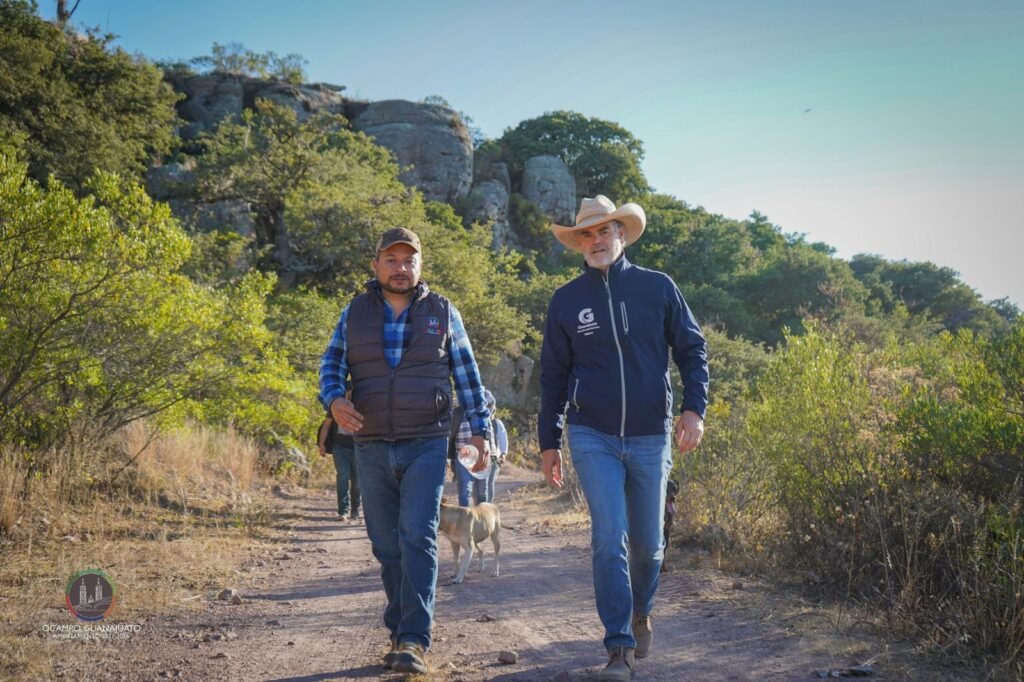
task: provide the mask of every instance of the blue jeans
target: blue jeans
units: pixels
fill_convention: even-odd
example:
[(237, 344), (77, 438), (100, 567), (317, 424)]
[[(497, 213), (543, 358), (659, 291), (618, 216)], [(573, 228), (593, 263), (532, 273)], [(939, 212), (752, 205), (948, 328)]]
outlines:
[(458, 495), (459, 506), (468, 507), (471, 493), (475, 504), (482, 502), (493, 502), (495, 482), (499, 467), (494, 463), (486, 479), (477, 479), (469, 471), (456, 457), (453, 461), (456, 475), (456, 487)]
[(663, 518), (667, 480), (672, 464), (669, 434), (620, 438), (583, 426), (569, 424), (568, 432), (572, 461), (588, 503), (592, 525), (592, 561), (597, 610), (605, 630), (604, 644), (608, 650), (618, 647), (635, 648), (636, 643), (632, 629), (632, 616), (651, 614), (663, 556)]
[(340, 516), (348, 515), (350, 511), (353, 516), (358, 516), (360, 507), (360, 491), (358, 477), (358, 468), (356, 462), (354, 449), (337, 443), (333, 446), (332, 454), (336, 470), (336, 483), (338, 510)]
[(447, 463), (447, 437), (392, 441), (356, 442), (356, 448), (366, 527), (373, 553), (381, 566), (381, 576), (387, 600), (383, 621), (397, 642), (415, 642), (429, 649), (438, 570), (437, 534), (440, 505)]

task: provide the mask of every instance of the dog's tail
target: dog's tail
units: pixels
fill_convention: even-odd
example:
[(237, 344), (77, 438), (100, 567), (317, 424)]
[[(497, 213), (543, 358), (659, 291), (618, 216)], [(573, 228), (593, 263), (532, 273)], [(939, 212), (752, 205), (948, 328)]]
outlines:
[(515, 526), (511, 526), (507, 524), (502, 521), (500, 525), (504, 529), (508, 530), (512, 530), (514, 531), (519, 529)]

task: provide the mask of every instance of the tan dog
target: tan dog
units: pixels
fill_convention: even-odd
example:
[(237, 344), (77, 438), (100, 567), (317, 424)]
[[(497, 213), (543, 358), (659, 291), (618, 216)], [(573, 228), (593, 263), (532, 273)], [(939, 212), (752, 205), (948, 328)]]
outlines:
[[(495, 557), (495, 565), (491, 575), (498, 576), (500, 569), (500, 535), (501, 523), (497, 507), (490, 503), (481, 503), (473, 507), (449, 506), (443, 498), (440, 507), (439, 531), (450, 540), (457, 569), (456, 575), (450, 580), (449, 585), (462, 583), (472, 558), (474, 548), (480, 555), (480, 572), (484, 571), (484, 555), (480, 543), (490, 537), (494, 549)], [(465, 551), (460, 562), (460, 549)]]

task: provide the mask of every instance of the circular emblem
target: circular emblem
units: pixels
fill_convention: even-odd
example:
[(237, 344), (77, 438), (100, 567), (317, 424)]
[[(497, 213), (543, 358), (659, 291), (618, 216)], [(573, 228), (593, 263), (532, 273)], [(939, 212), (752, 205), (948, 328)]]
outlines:
[(581, 324), (589, 324), (593, 322), (595, 317), (593, 312), (591, 308), (586, 308), (581, 310), (578, 316), (578, 319)]
[(113, 583), (103, 571), (98, 569), (87, 569), (75, 574), (68, 582), (65, 593), (67, 606), (73, 615), (82, 620), (89, 621), (96, 621), (101, 620), (107, 616), (113, 608), (116, 600), (116, 591)]

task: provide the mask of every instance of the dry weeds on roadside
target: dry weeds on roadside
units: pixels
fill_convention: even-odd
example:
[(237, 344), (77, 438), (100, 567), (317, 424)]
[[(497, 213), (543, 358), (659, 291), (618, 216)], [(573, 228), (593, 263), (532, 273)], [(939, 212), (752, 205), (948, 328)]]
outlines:
[(78, 571), (97, 567), (107, 572), (118, 590), (117, 603), (106, 623), (141, 623), (151, 614), (199, 608), (207, 595), (230, 579), (237, 585), (234, 567), (269, 519), (269, 509), (252, 487), (258, 482), (256, 445), (234, 432), (195, 427), (152, 438), (140, 425), (121, 434), (124, 453), (140, 453), (135, 463), (110, 482), (124, 461), (108, 461), (107, 478), (102, 480), (95, 466), (74, 465), (72, 457), (52, 452), (45, 474), (30, 471), (28, 454), (9, 450), (0, 453), (0, 640), (0, 678), (46, 678), (54, 661), (66, 650), (66, 643), (44, 638), (43, 626), (76, 623), (63, 601), (66, 582)]

